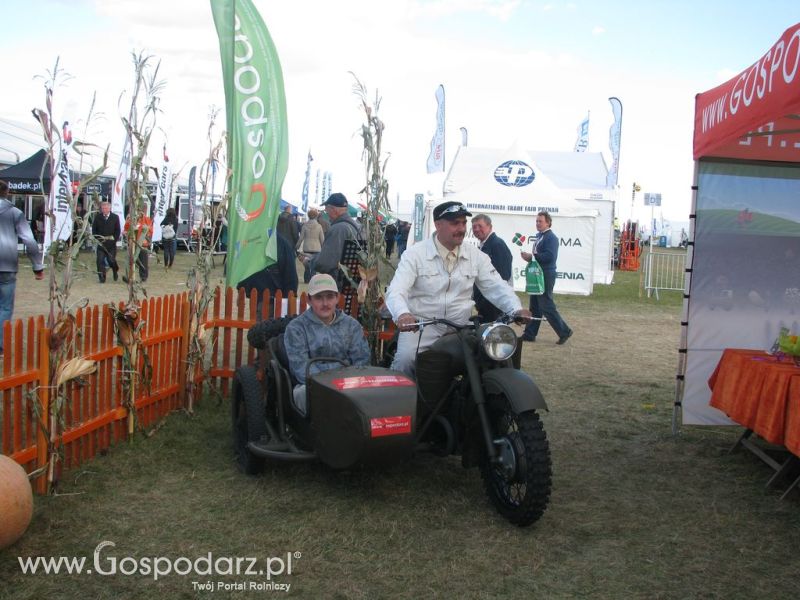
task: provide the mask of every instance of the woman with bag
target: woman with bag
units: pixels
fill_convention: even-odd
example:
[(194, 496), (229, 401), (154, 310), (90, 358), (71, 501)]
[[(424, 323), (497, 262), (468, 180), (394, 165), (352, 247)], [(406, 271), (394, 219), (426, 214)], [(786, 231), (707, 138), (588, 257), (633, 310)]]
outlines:
[(169, 208), (164, 218), (161, 222), (162, 240), (162, 246), (164, 253), (164, 265), (166, 270), (170, 269), (173, 264), (176, 252), (177, 246), (176, 232), (178, 227), (178, 219), (174, 208)]
[[(546, 318), (558, 337), (557, 344), (562, 345), (572, 336), (573, 332), (561, 317), (556, 307), (553, 297), (553, 292), (556, 276), (556, 264), (559, 246), (559, 238), (551, 230), (552, 219), (548, 212), (543, 211), (538, 213), (536, 221), (537, 234), (533, 241), (533, 253), (521, 252), (521, 257), (530, 264), (526, 272), (528, 279), (526, 292), (530, 293), (530, 309), (534, 318), (528, 323), (522, 336), (523, 341), (535, 342), (539, 329), (542, 317)], [(544, 286), (542, 290), (536, 267), (537, 262)]]
[[(296, 250), (300, 253), (311, 258), (315, 257), (320, 252), (324, 239), (324, 234), (323, 229), (318, 221), (319, 211), (313, 208), (308, 210), (308, 220), (302, 227), (296, 247)], [(312, 274), (309, 267), (310, 261), (302, 261), (305, 267), (304, 278), (304, 283), (309, 283)]]

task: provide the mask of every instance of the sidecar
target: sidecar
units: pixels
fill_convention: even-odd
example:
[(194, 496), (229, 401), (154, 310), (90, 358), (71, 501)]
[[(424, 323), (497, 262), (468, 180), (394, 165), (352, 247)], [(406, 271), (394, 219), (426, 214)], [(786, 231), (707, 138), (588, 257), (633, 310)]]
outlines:
[(417, 392), (415, 382), (399, 372), (379, 367), (341, 367), (310, 376), (307, 381), (307, 412), (303, 415), (292, 402), (292, 392), (296, 382), (291, 375), (283, 341), (283, 330), (289, 319), (282, 319), (283, 327), (268, 323), (261, 328), (273, 327), (271, 334), (248, 334), (248, 340), (259, 349), (257, 364), (239, 367), (235, 375), (231, 401), (233, 438), (238, 462), (243, 471), (254, 474), (261, 471), (265, 459), (287, 461), (319, 461), (335, 469), (347, 469), (362, 465), (382, 465), (393, 464), (409, 458), (413, 452), (415, 440)]

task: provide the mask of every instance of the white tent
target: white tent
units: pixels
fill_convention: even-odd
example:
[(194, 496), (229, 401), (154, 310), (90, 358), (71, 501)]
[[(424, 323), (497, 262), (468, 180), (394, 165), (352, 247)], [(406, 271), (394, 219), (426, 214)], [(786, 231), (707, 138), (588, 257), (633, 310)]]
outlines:
[(529, 151), (531, 158), (557, 187), (577, 201), (579, 206), (585, 209), (598, 211), (595, 234), (594, 283), (610, 284), (613, 280), (614, 208), (617, 192), (615, 188), (606, 187), (608, 169), (601, 153), (583, 152), (563, 152)]
[(444, 199), (462, 202), (474, 213), (488, 214), (492, 219), (495, 233), (508, 244), (512, 251), (515, 290), (524, 291), (524, 262), (519, 255), (521, 250), (530, 251), (532, 237), (536, 234), (535, 219), (537, 212), (547, 210), (553, 218), (553, 229), (561, 240), (558, 263), (558, 277), (555, 289), (557, 293), (591, 294), (595, 279), (597, 210), (586, 208), (555, 184), (528, 153), (516, 144), (507, 150), (497, 150), (463, 147), (459, 148), (444, 184)]

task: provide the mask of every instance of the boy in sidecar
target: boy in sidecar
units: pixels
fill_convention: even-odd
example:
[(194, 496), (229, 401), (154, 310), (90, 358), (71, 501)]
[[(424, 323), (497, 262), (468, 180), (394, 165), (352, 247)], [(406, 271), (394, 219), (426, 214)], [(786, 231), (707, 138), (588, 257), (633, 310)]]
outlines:
[(311, 359), (321, 357), (339, 358), (346, 361), (353, 366), (365, 366), (369, 364), (370, 352), (362, 327), (357, 321), (337, 308), (339, 297), (338, 289), (334, 278), (327, 274), (316, 274), (310, 279), (307, 290), (310, 308), (298, 317), (292, 320), (285, 330), (284, 342), (291, 372), (298, 383), (293, 390), (293, 402), (298, 411), (305, 415), (307, 411), (306, 388), (306, 374), (312, 374), (343, 366), (338, 362), (314, 362), (308, 370), (308, 365)]

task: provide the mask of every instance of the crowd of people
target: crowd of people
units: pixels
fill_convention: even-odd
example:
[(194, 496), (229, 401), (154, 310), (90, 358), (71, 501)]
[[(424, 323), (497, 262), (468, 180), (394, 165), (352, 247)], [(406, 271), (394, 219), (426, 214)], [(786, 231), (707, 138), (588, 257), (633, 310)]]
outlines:
[[(564, 344), (573, 333), (558, 312), (553, 299), (559, 238), (550, 230), (551, 218), (545, 211), (538, 214), (532, 252), (520, 253), (525, 261), (537, 260), (544, 274), (544, 293), (530, 296), (529, 307), (524, 309), (512, 286), (512, 256), (507, 244), (493, 232), (491, 218), (485, 214), (472, 215), (461, 202), (444, 202), (433, 209), (434, 235), (406, 249), (411, 225), (401, 220), (383, 224), (387, 258), (397, 254), (398, 265), (386, 293), (386, 308), (400, 331), (393, 368), (413, 376), (415, 354), (426, 349), (447, 330), (443, 325), (416, 329), (419, 319), (446, 318), (457, 323), (467, 323), (475, 308), (483, 321), (492, 321), (507, 313), (528, 321), (521, 339), (535, 342), (541, 321), (546, 319), (558, 337), (557, 344)], [(297, 259), (304, 265), (303, 281), (308, 285), (310, 312), (294, 328), (303, 328), (303, 335), (288, 335), (297, 347), (293, 351), (297, 381), (303, 382), (302, 366), (321, 352), (334, 352), (342, 345), (342, 358), (353, 364), (361, 364), (369, 355), (362, 335), (352, 339), (352, 331), (362, 331), (356, 321), (341, 315), (335, 307), (346, 281), (339, 266), (347, 240), (364, 241), (363, 223), (351, 215), (348, 200), (342, 193), (332, 193), (323, 204), (323, 211), (309, 209), (305, 223), (300, 223), (289, 204), (280, 214), (277, 223), (277, 262), (238, 283), (248, 292), (279, 291), (285, 296), (298, 290)], [(91, 233), (96, 249), (96, 270), (99, 283), (105, 283), (109, 268), (115, 282), (121, 277), (127, 283), (129, 274), (120, 274), (116, 243), (133, 226), (136, 243), (135, 262), (140, 282), (147, 282), (154, 224), (143, 205), (136, 223), (121, 223), (108, 201), (102, 201), (91, 219)], [(16, 238), (25, 242), (37, 278), (42, 276), (42, 253), (23, 214), (7, 200), (8, 188), (0, 181), (0, 320), (11, 319), (17, 264)], [(174, 208), (170, 208), (160, 224), (165, 268), (172, 268), (177, 242), (178, 219)], [(469, 218), (478, 245), (464, 244)], [(295, 395), (299, 411), (304, 405), (302, 390)], [(336, 344), (330, 341), (333, 326), (346, 332), (335, 334)]]
[[(296, 256), (304, 268), (303, 282), (308, 284), (315, 273), (331, 274), (341, 291), (345, 281), (339, 266), (346, 240), (363, 240), (363, 224), (351, 215), (350, 205), (343, 193), (332, 193), (322, 205), (323, 210), (309, 209), (305, 222), (300, 223), (292, 206), (287, 204), (279, 215), (276, 227), (278, 238), (287, 244), (279, 243), (278, 263), (285, 262), (290, 258), (280, 251), (281, 247), (294, 249), (289, 256)], [(263, 287), (255, 286), (258, 291), (269, 289), (272, 294), (279, 289), (284, 296), (290, 291), (297, 292), (297, 279), (289, 272), (273, 266), (258, 273), (256, 278)], [(387, 258), (396, 252), (399, 260), (406, 250), (411, 224), (401, 219), (381, 224), (384, 232)], [(248, 290), (253, 288), (253, 279), (249, 278), (239, 285), (244, 285)]]

